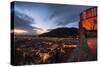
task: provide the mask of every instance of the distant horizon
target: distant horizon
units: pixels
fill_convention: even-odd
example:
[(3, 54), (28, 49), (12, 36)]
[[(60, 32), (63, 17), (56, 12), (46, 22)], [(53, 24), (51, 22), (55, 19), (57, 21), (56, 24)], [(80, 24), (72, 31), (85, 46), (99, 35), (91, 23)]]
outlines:
[[(32, 33), (34, 34), (30, 34), (24, 33), (27, 31), (21, 30), (14, 31), (15, 29), (10, 32), (13, 33), (16, 35), (32, 35), (36, 36), (39, 35), (50, 32), (53, 30), (61, 28), (70, 28), (68, 29), (73, 28), (74, 28), (76, 27), (61, 27), (53, 29), (52, 29), (45, 32), (38, 34), (36, 34)], [(79, 29), (79, 28), (75, 28), (77, 29)], [(19, 31), (19, 32), (18, 33), (18, 31)]]

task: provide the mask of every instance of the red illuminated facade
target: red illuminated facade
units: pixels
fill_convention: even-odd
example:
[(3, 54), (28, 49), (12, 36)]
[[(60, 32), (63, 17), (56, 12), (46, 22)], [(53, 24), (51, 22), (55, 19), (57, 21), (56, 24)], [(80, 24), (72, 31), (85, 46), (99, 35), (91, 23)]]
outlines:
[(81, 27), (89, 31), (92, 30), (97, 30), (97, 7), (93, 7), (91, 8), (90, 8), (82, 12), (81, 11), (80, 17), (80, 21)]

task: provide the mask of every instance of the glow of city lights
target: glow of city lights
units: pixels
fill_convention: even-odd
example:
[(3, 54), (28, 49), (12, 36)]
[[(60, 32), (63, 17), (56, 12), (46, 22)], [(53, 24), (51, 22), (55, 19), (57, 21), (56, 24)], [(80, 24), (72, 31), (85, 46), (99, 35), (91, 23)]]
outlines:
[(44, 62), (51, 56), (47, 53), (40, 53), (40, 57), (42, 58), (43, 62)]
[(27, 33), (27, 31), (19, 29), (14, 29), (13, 32), (19, 34)]

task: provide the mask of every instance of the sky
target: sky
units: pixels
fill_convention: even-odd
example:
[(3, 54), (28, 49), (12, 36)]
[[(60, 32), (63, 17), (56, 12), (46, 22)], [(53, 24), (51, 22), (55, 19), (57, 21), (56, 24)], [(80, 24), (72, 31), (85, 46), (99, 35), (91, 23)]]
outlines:
[(46, 32), (47, 32), (51, 29), (53, 29), (61, 27), (67, 27), (71, 28), (69, 27), (79, 28), (79, 24), (80, 18), (79, 16), (81, 12), (91, 7), (92, 6), (88, 6), (74, 5), (70, 5), (64, 4), (66, 5), (58, 4), (52, 4), (44, 3), (46, 4), (41, 3), (25, 2), (14, 2), (14, 8), (12, 8), (11, 12), (14, 12), (14, 32), (20, 34), (40, 34)]

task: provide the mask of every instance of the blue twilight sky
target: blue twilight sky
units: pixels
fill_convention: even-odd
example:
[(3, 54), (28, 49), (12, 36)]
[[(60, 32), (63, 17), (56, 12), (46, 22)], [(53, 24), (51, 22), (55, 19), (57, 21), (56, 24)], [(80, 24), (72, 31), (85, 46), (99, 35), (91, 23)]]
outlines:
[[(15, 18), (14, 25), (15, 29), (21, 29), (31, 33), (37, 34), (37, 32), (40, 33), (37, 31), (45, 32), (51, 29), (54, 29), (60, 27), (73, 27), (78, 28), (79, 24), (78, 26), (80, 20), (79, 16), (81, 12), (91, 7), (92, 6), (88, 6), (72, 5), (68, 5), (48, 4), (38, 3), (26, 2), (14, 2), (14, 20)], [(12, 11), (13, 13), (13, 10)]]

